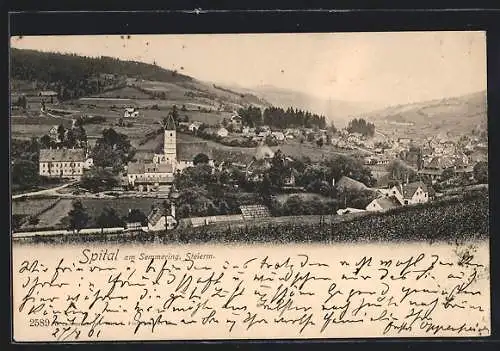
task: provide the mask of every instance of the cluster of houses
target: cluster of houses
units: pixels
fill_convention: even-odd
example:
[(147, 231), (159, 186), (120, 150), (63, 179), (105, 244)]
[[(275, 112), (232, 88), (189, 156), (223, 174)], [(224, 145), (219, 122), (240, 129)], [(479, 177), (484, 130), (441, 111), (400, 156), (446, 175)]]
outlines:
[(354, 213), (368, 211), (377, 212), (389, 210), (404, 206), (427, 203), (430, 199), (430, 194), (426, 184), (420, 181), (402, 184), (384, 188), (369, 188), (360, 182), (345, 176), (343, 176), (335, 185), (338, 190), (344, 190), (367, 191), (372, 193), (374, 198), (362, 208), (356, 208), (346, 207), (338, 210), (336, 214), (341, 214)]

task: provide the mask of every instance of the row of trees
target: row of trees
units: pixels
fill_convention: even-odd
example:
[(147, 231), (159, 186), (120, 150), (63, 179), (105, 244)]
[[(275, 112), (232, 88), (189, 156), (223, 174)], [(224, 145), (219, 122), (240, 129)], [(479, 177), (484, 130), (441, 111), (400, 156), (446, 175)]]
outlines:
[(238, 113), (242, 119), (243, 124), (252, 127), (256, 127), (262, 125), (267, 125), (279, 128), (281, 129), (295, 127), (300, 127), (311, 128), (316, 127), (322, 129), (326, 128), (327, 125), (325, 116), (320, 115), (298, 109), (291, 108), (285, 109), (277, 107), (271, 107), (265, 108), (263, 112), (259, 107), (249, 106), (250, 107), (238, 109)]
[(87, 135), (86, 131), (83, 126), (82, 120), (77, 120), (77, 123), (73, 127), (69, 128), (65, 128), (62, 124), (58, 126), (56, 133), (53, 135), (44, 134), (40, 139), (40, 144), (41, 148), (63, 148), (61, 147), (70, 148), (85, 148), (87, 144)]
[(91, 217), (81, 201), (77, 200), (73, 202), (72, 207), (67, 216), (68, 225), (69, 229), (75, 232), (87, 227), (91, 223), (92, 219), (98, 227), (102, 229), (105, 228), (109, 228), (124, 227), (128, 223), (140, 223), (144, 226), (147, 225), (147, 217), (140, 209), (131, 209), (126, 216), (120, 216), (115, 209), (108, 207), (104, 208), (100, 214), (94, 218)]
[[(262, 181), (255, 182), (248, 180), (244, 171), (232, 166), (213, 169), (201, 159), (195, 167), (188, 168), (175, 175), (174, 185), (179, 195), (176, 201), (177, 213), (180, 217), (203, 216), (221, 214), (239, 213), (239, 205), (264, 202), (279, 213), (289, 213), (272, 200), (273, 196), (283, 192), (291, 177), (295, 177), (295, 186), (302, 187), (307, 191), (329, 197), (331, 201), (318, 205), (322, 210), (315, 211), (319, 213), (335, 209), (338, 202), (354, 202), (366, 198), (368, 194), (338, 194), (332, 182), (333, 178), (338, 181), (344, 175), (372, 186), (375, 182), (370, 170), (362, 165), (359, 161), (342, 155), (313, 164), (309, 159), (289, 161), (282, 152), (278, 151), (269, 162), (269, 166), (262, 170)], [(298, 211), (297, 215), (307, 213)]]
[(356, 118), (352, 120), (351, 120), (346, 128), (348, 132), (353, 133), (359, 133), (367, 137), (373, 137), (375, 132), (375, 125), (372, 123), (367, 122), (365, 119), (361, 118)]
[(325, 116), (321, 116), (310, 112), (292, 108), (290, 107), (285, 110), (283, 108), (275, 107), (268, 107), (263, 112), (263, 123), (266, 125), (273, 126), (282, 129), (293, 127), (302, 127), (311, 128), (316, 127), (322, 129), (326, 128), (326, 121)]

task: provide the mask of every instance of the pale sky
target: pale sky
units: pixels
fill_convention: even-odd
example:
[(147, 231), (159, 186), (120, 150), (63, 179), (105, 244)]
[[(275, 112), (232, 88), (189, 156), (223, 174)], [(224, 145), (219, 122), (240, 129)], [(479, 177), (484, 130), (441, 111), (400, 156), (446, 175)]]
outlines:
[(12, 38), (11, 47), (57, 52), (74, 53), (89, 56), (108, 56), (151, 63), (155, 61), (159, 66), (177, 70), (200, 80), (237, 85), (251, 88), (260, 85), (270, 85), (302, 92), (322, 98), (352, 101), (365, 101), (386, 105), (399, 104), (461, 95), (486, 89), (486, 40), (484, 32), (462, 32), (331, 33), (255, 34), (131, 35), (130, 39), (122, 38), (118, 35), (82, 36), (47, 36)]

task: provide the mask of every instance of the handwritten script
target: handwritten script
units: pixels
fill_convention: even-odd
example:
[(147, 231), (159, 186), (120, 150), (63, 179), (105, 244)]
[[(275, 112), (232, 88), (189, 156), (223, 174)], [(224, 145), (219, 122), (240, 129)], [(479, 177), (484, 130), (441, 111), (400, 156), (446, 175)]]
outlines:
[(14, 246), (13, 277), (14, 338), (18, 341), (75, 341), (263, 338), (302, 338), (444, 336), (486, 336), (490, 334), (488, 244), (454, 247), (450, 245), (382, 245), (264, 247), (150, 246), (137, 247), (117, 246), (74, 247)]

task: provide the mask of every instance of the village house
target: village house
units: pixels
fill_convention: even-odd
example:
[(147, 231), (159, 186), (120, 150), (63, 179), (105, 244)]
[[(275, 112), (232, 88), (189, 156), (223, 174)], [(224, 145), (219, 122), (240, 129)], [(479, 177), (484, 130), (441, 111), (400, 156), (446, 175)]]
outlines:
[(100, 79), (105, 80), (113, 80), (115, 79), (115, 75), (114, 74), (106, 73), (101, 73), (99, 76)]
[(398, 138), (398, 144), (405, 146), (408, 146), (411, 142), (412, 140), (409, 138)]
[(266, 145), (262, 144), (257, 147), (256, 152), (251, 162), (247, 166), (245, 172), (247, 180), (257, 182), (262, 181), (265, 173), (270, 169), (271, 165), (271, 160), (274, 156), (274, 152)]
[(429, 201), (429, 195), (427, 187), (423, 182), (413, 182), (406, 184), (402, 185), (402, 193), (403, 205), (408, 205), (421, 203), (425, 203)]
[(282, 132), (278, 131), (274, 131), (270, 134), (278, 141), (283, 141), (285, 140), (285, 136)]
[(137, 78), (126, 78), (126, 85), (129, 86), (134, 86), (137, 82)]
[(168, 191), (173, 181), (174, 176), (174, 172), (171, 164), (167, 163), (162, 164), (158, 164), (147, 162), (132, 162), (128, 164), (127, 171), (128, 184), (133, 188), (142, 191)]
[(158, 207), (153, 207), (151, 211), (147, 217), (148, 227), (148, 231), (155, 232), (174, 229), (177, 225), (177, 221), (175, 217), (175, 205), (171, 202), (171, 209), (170, 214), (166, 216), (162, 208)]
[(58, 93), (54, 91), (49, 90), (47, 91), (43, 91), (39, 92), (39, 97), (49, 98), (53, 97), (54, 98), (58, 96)]
[(217, 136), (223, 138), (228, 136), (229, 135), (229, 131), (225, 128), (224, 127), (220, 127), (215, 133)]
[(398, 199), (394, 196), (389, 196), (387, 197), (383, 197), (377, 198), (371, 201), (366, 207), (366, 211), (374, 211), (378, 212), (381, 211), (385, 211), (396, 208), (400, 207), (401, 205)]
[(428, 178), (434, 183), (440, 180), (442, 176), (444, 171), (448, 169), (455, 169), (455, 162), (451, 157), (447, 156), (435, 156), (428, 164), (424, 164), (424, 167), (418, 171), (418, 174)]
[(427, 187), (421, 180), (416, 182), (408, 183), (407, 184), (395, 185), (390, 188), (386, 189), (377, 189), (377, 191), (381, 196), (386, 198), (393, 197), (398, 201), (400, 205), (409, 205), (421, 203), (425, 203), (429, 201), (429, 192)]
[(123, 117), (126, 118), (135, 118), (139, 116), (139, 111), (135, 110), (137, 109), (133, 107), (128, 107), (130, 108), (125, 108), (124, 115)]
[(193, 121), (195, 122), (190, 123), (188, 127), (188, 129), (189, 131), (194, 133), (194, 132), (198, 131), (198, 130), (200, 127), (202, 123), (197, 121)]
[(88, 160), (88, 159), (84, 149), (70, 149), (62, 148), (60, 149), (41, 149), (39, 156), (39, 175), (52, 178), (66, 178), (79, 179), (83, 174), (84, 170), (94, 163)]
[(241, 131), (243, 122), (242, 117), (236, 114), (235, 114), (230, 117), (230, 123), (234, 129), (239, 130)]
[(52, 141), (57, 143), (61, 142), (58, 131), (58, 125), (55, 125), (49, 130), (48, 135)]

